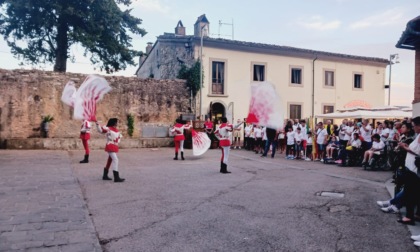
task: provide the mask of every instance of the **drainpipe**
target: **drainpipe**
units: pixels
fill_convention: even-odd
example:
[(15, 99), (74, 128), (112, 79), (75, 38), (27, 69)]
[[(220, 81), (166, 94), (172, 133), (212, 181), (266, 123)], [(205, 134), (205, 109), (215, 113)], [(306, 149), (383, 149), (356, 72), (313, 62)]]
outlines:
[(313, 59), (312, 66), (313, 67), (312, 72), (312, 114), (311, 114), (313, 119), (314, 117), (314, 104), (315, 92), (314, 94), (315, 88), (315, 61), (317, 60), (317, 56), (315, 53), (315, 58)]

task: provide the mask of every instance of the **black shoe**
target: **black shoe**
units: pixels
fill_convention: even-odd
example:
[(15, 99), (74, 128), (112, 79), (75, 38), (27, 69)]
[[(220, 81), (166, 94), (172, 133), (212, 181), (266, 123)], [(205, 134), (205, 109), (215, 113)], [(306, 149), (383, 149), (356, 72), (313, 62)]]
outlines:
[(396, 221), (402, 224), (409, 225), (415, 225), (415, 221), (414, 220), (404, 221), (403, 219), (399, 219)]
[(114, 182), (124, 182), (125, 180), (124, 178), (120, 178), (119, 176), (119, 172), (117, 171), (113, 171), (114, 178)]
[(178, 160), (178, 153), (176, 151), (175, 156), (173, 159), (175, 160)]
[(89, 163), (89, 155), (85, 155), (83, 160), (78, 163)]
[(183, 151), (181, 151), (181, 159), (184, 160), (185, 160)]
[(104, 168), (103, 174), (103, 178), (101, 179), (106, 180), (112, 180), (112, 179), (108, 177), (108, 175), (109, 169)]

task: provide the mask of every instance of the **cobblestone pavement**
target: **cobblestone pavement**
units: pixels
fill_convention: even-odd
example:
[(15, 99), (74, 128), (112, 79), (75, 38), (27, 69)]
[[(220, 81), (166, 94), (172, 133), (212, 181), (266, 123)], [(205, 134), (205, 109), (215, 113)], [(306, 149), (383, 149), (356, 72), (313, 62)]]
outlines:
[(77, 180), (73, 175), (67, 152), (59, 151), (15, 151), (1, 150), (0, 156), (0, 251), (102, 251), (93, 225), (88, 213), (87, 207), (82, 195), (82, 192)]

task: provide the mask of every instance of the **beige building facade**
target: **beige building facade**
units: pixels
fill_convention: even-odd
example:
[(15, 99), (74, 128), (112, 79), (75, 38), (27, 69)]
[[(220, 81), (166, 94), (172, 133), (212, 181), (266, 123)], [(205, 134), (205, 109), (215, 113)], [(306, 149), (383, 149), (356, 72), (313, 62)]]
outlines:
[[(147, 57), (143, 59), (136, 74), (141, 78), (175, 78), (177, 72), (182, 64), (190, 64), (201, 59), (203, 72), (203, 87), (196, 100), (196, 115), (203, 118), (209, 116), (213, 118), (226, 115), (230, 120), (242, 119), (247, 116), (251, 94), (250, 84), (265, 81), (272, 83), (281, 100), (281, 107), (285, 118), (306, 118), (314, 115), (333, 112), (337, 109), (354, 106), (376, 107), (384, 105), (385, 85), (385, 73), (388, 63), (387, 59), (374, 58), (333, 53), (282, 46), (213, 38), (199, 33), (200, 29), (196, 29), (194, 36), (190, 36), (179, 34), (166, 34), (158, 37)], [(201, 15), (197, 20), (196, 26), (201, 28), (204, 32), (209, 25), (208, 20), (203, 26), (203, 20)]]

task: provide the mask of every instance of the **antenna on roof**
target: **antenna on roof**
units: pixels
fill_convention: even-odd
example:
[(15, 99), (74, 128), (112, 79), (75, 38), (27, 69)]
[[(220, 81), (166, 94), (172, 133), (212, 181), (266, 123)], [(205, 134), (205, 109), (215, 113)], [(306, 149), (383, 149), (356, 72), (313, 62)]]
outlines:
[(221, 34), (220, 35), (220, 30), (222, 25), (230, 25), (232, 27), (232, 31), (231, 35), (225, 35), (227, 34), (223, 35), (222, 33), (222, 36), (229, 36), (233, 39), (231, 40), (234, 40), (234, 23), (232, 18), (232, 23), (223, 23), (222, 20), (219, 20), (218, 38), (220, 38)]

